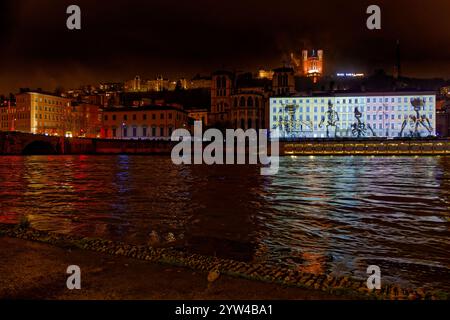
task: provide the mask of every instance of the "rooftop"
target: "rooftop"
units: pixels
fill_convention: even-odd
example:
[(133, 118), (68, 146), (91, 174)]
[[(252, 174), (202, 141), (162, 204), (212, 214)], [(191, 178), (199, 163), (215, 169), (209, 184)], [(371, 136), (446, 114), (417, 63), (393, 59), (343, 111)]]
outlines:
[[(408, 95), (406, 96), (425, 95), (436, 95), (436, 91), (407, 90), (409, 91), (382, 91), (378, 92), (350, 91), (344, 91), (324, 92), (326, 91), (320, 92), (314, 92), (310, 94), (302, 93), (289, 96), (287, 94), (286, 97), (342, 97), (365, 96), (403, 96)], [(281, 97), (273, 97), (276, 98), (283, 98)]]
[(38, 88), (38, 89), (21, 88), (19, 93), (17, 94), (38, 94), (50, 96), (60, 98), (66, 99), (70, 100), (70, 99), (54, 93), (48, 92)]

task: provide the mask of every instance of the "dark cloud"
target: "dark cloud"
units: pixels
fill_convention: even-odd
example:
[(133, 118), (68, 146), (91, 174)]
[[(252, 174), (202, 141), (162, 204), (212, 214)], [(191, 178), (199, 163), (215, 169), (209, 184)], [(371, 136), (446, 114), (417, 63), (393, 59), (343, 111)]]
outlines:
[[(375, 2), (382, 7), (382, 31), (370, 31), (365, 28), (366, 9), (373, 1), (349, 0), (345, 1), (323, 0), (310, 1), (296, 0), (261, 1), (245, 0), (212, 1), (208, 0), (173, 1), (161, 0), (139, 1), (135, 0), (99, 1), (85, 0), (75, 1), (47, 0), (3, 0), (0, 5), (2, 49), (0, 55), (0, 92), (16, 91), (21, 86), (52, 88), (59, 84), (68, 87), (86, 83), (108, 80), (115, 81), (128, 79), (138, 74), (149, 78), (161, 73), (171, 77), (189, 76), (198, 72), (205, 73), (217, 68), (252, 69), (279, 66), (291, 50), (299, 51), (304, 47), (325, 49), (326, 69), (330, 72), (345, 70), (366, 72), (379, 67), (391, 71), (395, 56), (395, 42), (398, 38), (401, 42), (404, 73), (413, 76), (428, 76), (450, 77), (450, 21), (447, 16), (450, 9), (449, 0), (380, 0)], [(82, 31), (70, 31), (66, 29), (66, 7), (75, 3), (82, 8)]]

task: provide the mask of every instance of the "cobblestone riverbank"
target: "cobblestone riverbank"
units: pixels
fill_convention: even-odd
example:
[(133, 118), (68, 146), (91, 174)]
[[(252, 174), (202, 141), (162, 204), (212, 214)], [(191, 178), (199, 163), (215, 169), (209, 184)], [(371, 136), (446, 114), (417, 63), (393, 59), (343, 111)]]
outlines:
[(253, 264), (226, 259), (187, 253), (177, 249), (167, 248), (155, 248), (148, 246), (140, 246), (100, 239), (80, 237), (43, 231), (11, 225), (0, 224), (0, 236), (5, 236), (44, 243), (65, 248), (74, 248), (137, 259), (169, 265), (189, 268), (196, 271), (207, 272), (218, 272), (223, 275), (283, 285), (293, 287), (316, 290), (338, 296), (343, 295), (364, 299), (427, 300), (448, 299), (448, 294), (441, 292), (424, 291), (419, 288), (404, 288), (394, 285), (382, 285), (381, 290), (370, 291), (366, 285), (366, 281), (345, 277), (337, 277), (304, 273), (290, 269), (259, 264)]

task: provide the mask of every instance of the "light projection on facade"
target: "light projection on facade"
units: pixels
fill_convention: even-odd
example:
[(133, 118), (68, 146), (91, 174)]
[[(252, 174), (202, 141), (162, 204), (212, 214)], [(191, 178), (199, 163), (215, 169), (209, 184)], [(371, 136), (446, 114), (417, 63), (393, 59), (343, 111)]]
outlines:
[(426, 137), (435, 135), (435, 94), (430, 92), (411, 92), (409, 93), (369, 93), (358, 95), (345, 94), (329, 96), (290, 97), (275, 97), (270, 99), (270, 129), (278, 129), (277, 138), (345, 138), (396, 137)]
[(429, 118), (427, 118), (425, 114), (420, 115), (420, 111), (424, 108), (424, 101), (421, 99), (414, 99), (411, 103), (414, 108), (415, 114), (408, 117), (408, 119), (405, 119), (402, 125), (401, 130), (399, 136), (403, 136), (407, 127), (408, 129), (407, 135), (414, 137), (420, 137), (420, 130), (419, 132), (420, 126), (428, 131), (429, 135), (433, 135), (433, 128), (430, 122)]

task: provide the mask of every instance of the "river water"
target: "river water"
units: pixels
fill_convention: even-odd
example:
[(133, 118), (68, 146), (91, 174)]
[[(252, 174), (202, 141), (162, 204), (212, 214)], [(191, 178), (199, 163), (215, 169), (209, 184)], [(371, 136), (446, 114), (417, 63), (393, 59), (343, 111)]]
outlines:
[(0, 157), (0, 223), (16, 223), (23, 214), (27, 216), (35, 228), (79, 235), (94, 236), (140, 244), (152, 240), (163, 247), (170, 237), (181, 250), (240, 260), (282, 265), (318, 274), (350, 275), (364, 280), (368, 265), (378, 265), (381, 269), (383, 281), (400, 285), (439, 289), (450, 291), (450, 157), (285, 157), (281, 159), (279, 174), (272, 176), (260, 176), (258, 166), (174, 166), (169, 157), (149, 156), (52, 156)]

